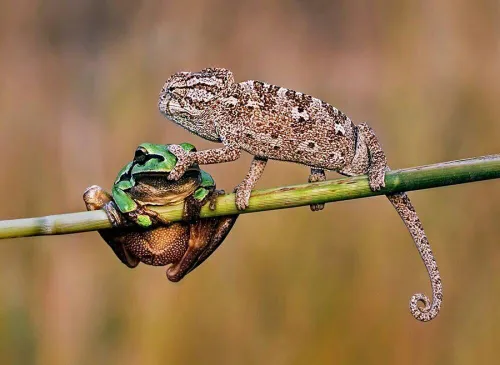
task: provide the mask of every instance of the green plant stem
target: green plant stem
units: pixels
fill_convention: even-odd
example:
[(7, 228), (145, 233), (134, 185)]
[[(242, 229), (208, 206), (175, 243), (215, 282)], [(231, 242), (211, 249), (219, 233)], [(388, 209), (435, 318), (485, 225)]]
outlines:
[[(500, 178), (500, 154), (480, 157), (392, 171), (386, 174), (386, 186), (382, 191), (372, 192), (369, 188), (367, 176), (360, 176), (349, 178), (343, 178), (316, 183), (289, 186), (253, 191), (249, 206), (244, 212), (238, 212), (234, 203), (235, 195), (231, 194), (222, 196), (217, 199), (217, 208), (212, 212), (206, 204), (201, 211), (202, 218), (240, 213), (250, 213), (268, 210), (281, 209), (308, 205), (318, 203), (324, 203), (408, 191), (432, 188), (491, 179)], [(112, 228), (104, 211), (91, 211), (30, 218), (0, 221), (0, 238), (8, 238), (45, 235), (53, 235), (74, 233)], [(172, 221), (178, 221), (182, 219), (182, 203), (180, 205), (154, 208), (163, 218)]]

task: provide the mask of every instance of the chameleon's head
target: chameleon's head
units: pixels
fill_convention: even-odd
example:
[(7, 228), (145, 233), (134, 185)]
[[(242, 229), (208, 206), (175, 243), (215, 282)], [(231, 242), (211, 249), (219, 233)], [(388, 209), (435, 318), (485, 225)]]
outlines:
[(165, 83), (159, 95), (158, 107), (160, 111), (164, 116), (189, 129), (189, 124), (194, 123), (196, 119), (210, 104), (215, 99), (219, 97), (234, 84), (234, 79), (232, 73), (228, 70), (221, 68), (207, 68), (197, 72), (179, 72), (171, 76)]

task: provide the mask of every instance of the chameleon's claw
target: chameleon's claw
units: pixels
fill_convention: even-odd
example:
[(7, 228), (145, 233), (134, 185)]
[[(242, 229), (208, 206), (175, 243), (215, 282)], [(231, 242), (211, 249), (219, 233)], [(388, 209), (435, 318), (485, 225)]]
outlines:
[[(325, 181), (326, 177), (325, 173), (323, 169), (318, 169), (312, 168), (311, 170), (311, 174), (309, 175), (308, 182), (311, 183)], [(315, 204), (310, 204), (310, 208), (312, 212), (320, 211), (324, 209), (325, 205), (324, 203), (319, 203)]]
[(385, 170), (379, 171), (374, 171), (370, 170), (368, 176), (369, 174), (369, 185), (371, 190), (374, 191), (378, 191), (385, 187), (385, 180), (384, 182), (385, 174)]
[(325, 205), (324, 203), (319, 203), (317, 204), (311, 204), (310, 207), (311, 211), (313, 211), (314, 212), (323, 210)]
[(176, 156), (177, 160), (176, 166), (172, 169), (167, 177), (168, 181), (169, 180), (177, 181), (184, 175), (188, 169), (193, 163), (193, 159), (190, 154), (183, 149), (182, 146), (173, 144), (168, 147), (169, 151)]
[(236, 198), (235, 200), (236, 206), (238, 210), (245, 210), (249, 205), (249, 201), (251, 193), (251, 189), (250, 189), (244, 184), (239, 184), (235, 189)]

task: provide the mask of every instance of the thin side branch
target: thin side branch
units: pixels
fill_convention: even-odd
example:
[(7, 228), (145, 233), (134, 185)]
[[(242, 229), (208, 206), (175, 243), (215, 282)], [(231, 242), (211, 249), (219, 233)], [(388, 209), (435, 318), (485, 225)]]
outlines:
[[(399, 192), (432, 188), (491, 179), (500, 178), (500, 154), (391, 171), (386, 174), (386, 186), (382, 191), (372, 192), (369, 188), (367, 176), (361, 176), (350, 178), (343, 178), (321, 182), (253, 191), (249, 206), (244, 212), (238, 212), (234, 203), (235, 199), (234, 194), (230, 194), (217, 198), (217, 210), (211, 211), (206, 204), (201, 211), (202, 218), (240, 213), (250, 213), (268, 210), (280, 209), (366, 197)], [(0, 238), (8, 238), (32, 236), (68, 234), (110, 228), (112, 227), (104, 211), (91, 211), (32, 218), (0, 221)], [(153, 208), (165, 219), (172, 221), (178, 221), (182, 219), (182, 204), (174, 206)]]

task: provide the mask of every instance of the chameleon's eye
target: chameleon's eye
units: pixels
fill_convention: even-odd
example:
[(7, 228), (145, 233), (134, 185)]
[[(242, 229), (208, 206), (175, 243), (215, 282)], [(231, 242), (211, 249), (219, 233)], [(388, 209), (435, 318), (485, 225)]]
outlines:
[(148, 151), (143, 147), (138, 147), (135, 153), (134, 160), (137, 162), (142, 164), (142, 163), (146, 162), (146, 157), (148, 153)]

